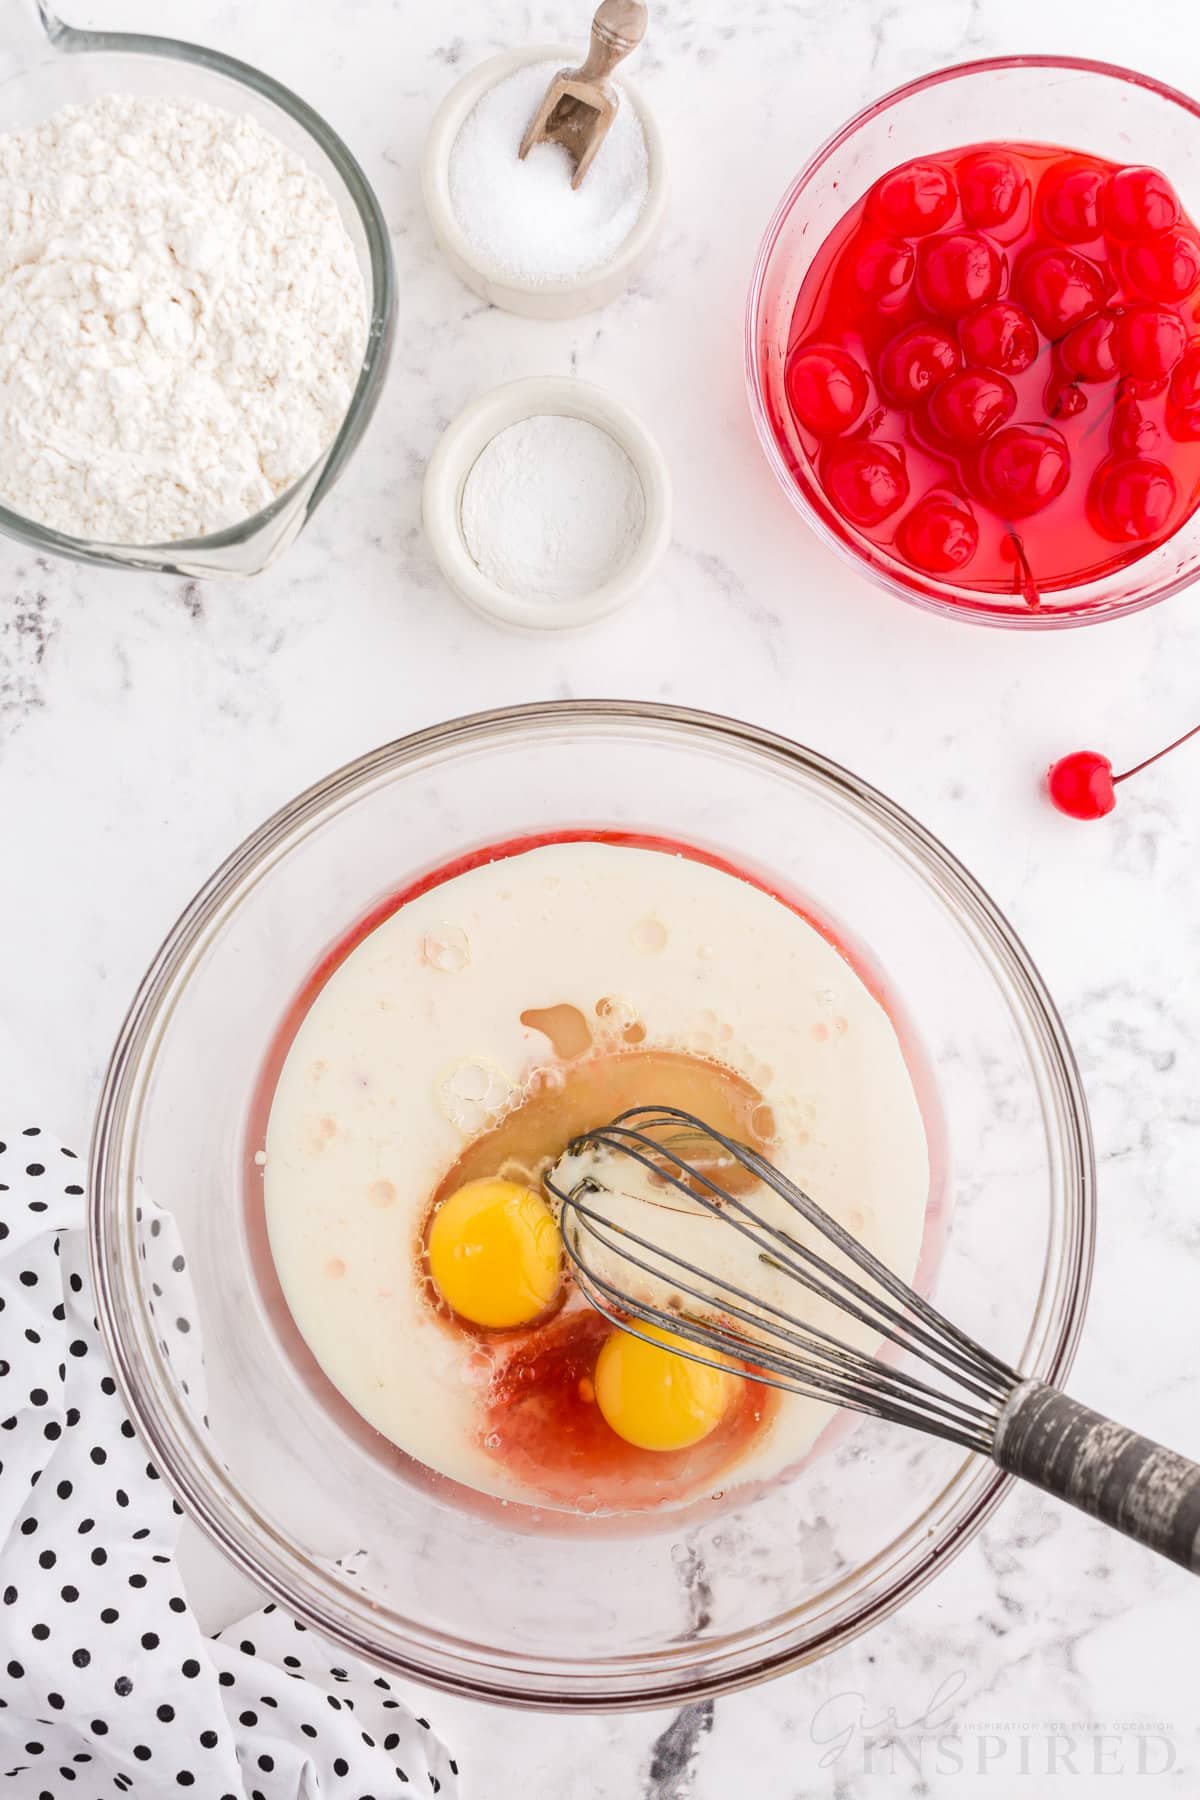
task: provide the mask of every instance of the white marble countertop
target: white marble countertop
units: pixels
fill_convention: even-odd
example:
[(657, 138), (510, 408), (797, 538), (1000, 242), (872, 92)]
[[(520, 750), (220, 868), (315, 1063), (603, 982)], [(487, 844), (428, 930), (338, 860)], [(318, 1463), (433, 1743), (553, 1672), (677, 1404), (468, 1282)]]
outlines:
[[(658, 0), (640, 79), (658, 107), (673, 159), (674, 203), (662, 250), (635, 292), (602, 314), (551, 327), (489, 312), (453, 281), (434, 252), (419, 201), (417, 154), (434, 102), (461, 70), (505, 43), (569, 32), (577, 13), (557, 0), (521, 0), (503, 21), (488, 0), (347, 0), (335, 7), (236, 6), (222, 0), (91, 0), (77, 22), (154, 29), (215, 44), (275, 71), (345, 132), (378, 188), (397, 248), (402, 314), (392, 375), (369, 441), (310, 531), (276, 569), (248, 586), (195, 586), (48, 564), (0, 542), (0, 1092), (82, 1146), (110, 1043), (152, 950), (200, 881), (246, 831), (308, 782), (374, 744), (459, 711), (535, 698), (594, 695), (668, 699), (748, 717), (828, 752), (895, 796), (962, 856), (1013, 919), (1061, 1003), (1084, 1071), (1101, 1163), (1101, 1214), (1095, 1286), (1074, 1391), (1185, 1451), (1200, 1455), (1195, 1319), (1200, 1298), (1200, 996), (1198, 745), (1146, 777), (1103, 826), (1062, 821), (1038, 794), (1038, 775), (1052, 755), (1085, 744), (1131, 762), (1195, 722), (1200, 704), (1200, 592), (1114, 626), (1044, 637), (988, 632), (927, 617), (878, 592), (834, 560), (795, 518), (759, 458), (742, 393), (743, 296), (759, 234), (788, 178), (818, 140), (868, 98), (940, 63), (1007, 50), (1087, 52), (1200, 90), (1200, 45), (1191, 0), (908, 0)], [(1192, 1792), (1199, 1764), (1195, 1667), (1198, 1590), (1178, 1571), (1029, 1493), (1013, 1494), (978, 1540), (904, 1611), (837, 1656), (769, 1687), (683, 1714), (542, 1721), (425, 1697), (464, 1766), (468, 1800), (732, 1800), (733, 1796), (1083, 1795), (1155, 1791), (1151, 1772), (1173, 1757), (1165, 1791)], [(582, 636), (505, 636), (455, 603), (433, 569), (419, 523), (419, 477), (441, 427), (468, 399), (501, 379), (575, 370), (633, 400), (668, 450), (677, 489), (676, 540), (653, 586), (631, 610)], [(192, 1545), (213, 1622), (238, 1602), (238, 1582)], [(863, 1738), (889, 1718), (909, 1727), (907, 1755), (867, 1757)], [(1067, 1732), (1075, 1748), (1047, 1773), (1047, 1736)]]

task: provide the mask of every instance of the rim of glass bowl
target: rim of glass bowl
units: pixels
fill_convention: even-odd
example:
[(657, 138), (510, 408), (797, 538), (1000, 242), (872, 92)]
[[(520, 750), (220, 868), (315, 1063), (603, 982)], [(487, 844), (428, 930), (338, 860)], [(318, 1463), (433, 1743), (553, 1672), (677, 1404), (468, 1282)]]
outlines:
[(359, 376), (345, 414), (331, 443), (300, 477), (266, 507), (217, 533), (158, 544), (107, 544), (61, 533), (0, 504), (0, 529), (9, 536), (75, 560), (137, 567), (151, 572), (194, 573), (194, 566), (178, 568), (179, 560), (238, 548), (293, 508), (316, 470), (321, 470), (304, 504), (309, 517), (337, 480), (370, 421), (382, 390), (394, 331), (396, 288), (394, 264), (385, 218), (371, 184), (347, 144), (311, 106), (278, 80), (249, 64), (209, 47), (155, 35), (77, 29), (59, 19), (44, 0), (36, 0), (38, 18), (50, 50), (65, 55), (100, 53), (142, 56), (200, 66), (247, 88), (289, 115), (314, 141), (337, 172), (355, 208), (366, 239), (371, 269), (371, 289), (367, 341)]
[(557, 734), (576, 728), (653, 733), (673, 743), (718, 740), (778, 771), (793, 772), (839, 802), (941, 893), (993, 974), (1027, 1043), (1032, 1042), (1064, 1201), (1032, 1318), (1026, 1372), (1059, 1382), (1071, 1365), (1090, 1283), (1094, 1229), (1094, 1163), (1086, 1104), (1068, 1037), (1037, 970), (1015, 933), (977, 882), (939, 841), (890, 800), (835, 763), (774, 733), (723, 716), (651, 703), (593, 700), (534, 703), (465, 716), (394, 741), (341, 768), (274, 814), (230, 856), (195, 897), (164, 942), (133, 1000), (107, 1070), (91, 1150), (89, 1217), (91, 1263), (100, 1323), (129, 1409), (163, 1474), (193, 1519), (236, 1566), (310, 1625), (384, 1668), (460, 1695), (541, 1710), (594, 1711), (657, 1708), (745, 1687), (814, 1659), (893, 1611), (975, 1534), (1011, 1479), (980, 1458), (965, 1458), (934, 1502), (851, 1580), (868, 1592), (851, 1596), (847, 1581), (827, 1596), (821, 1619), (798, 1643), (787, 1627), (744, 1629), (706, 1651), (715, 1668), (688, 1668), (688, 1646), (567, 1666), (479, 1651), (429, 1627), (395, 1627), (333, 1570), (316, 1567), (235, 1489), (161, 1368), (137, 1273), (133, 1145), (156, 1046), (197, 957), (234, 905), (300, 839), (381, 783), (481, 744)]
[(753, 421), (763, 452), (785, 493), (817, 536), (850, 564), (905, 601), (955, 619), (1014, 629), (1064, 629), (1121, 618), (1151, 606), (1192, 585), (1200, 575), (1197, 569), (1163, 577), (1151, 590), (1117, 601), (1022, 610), (995, 597), (943, 583), (902, 567), (837, 517), (807, 468), (797, 468), (784, 456), (771, 425), (758, 351), (760, 306), (772, 258), (800, 196), (829, 160), (859, 129), (897, 104), (936, 87), (964, 77), (1020, 69), (1054, 69), (1102, 76), (1148, 90), (1200, 120), (1200, 103), (1181, 91), (1137, 71), (1095, 59), (1033, 54), (978, 59), (939, 69), (898, 86), (861, 109), (819, 146), (786, 190), (767, 227), (756, 258), (745, 314), (745, 373)]

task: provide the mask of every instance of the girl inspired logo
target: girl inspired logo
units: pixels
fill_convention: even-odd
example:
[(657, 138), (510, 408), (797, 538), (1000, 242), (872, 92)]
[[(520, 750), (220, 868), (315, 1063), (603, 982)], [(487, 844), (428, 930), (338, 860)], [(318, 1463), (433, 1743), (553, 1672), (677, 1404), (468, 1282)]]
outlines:
[(873, 1708), (862, 1693), (851, 1689), (828, 1698), (814, 1713), (810, 1728), (813, 1743), (821, 1748), (819, 1767), (830, 1767), (850, 1757), (865, 1777), (878, 1776), (882, 1784), (903, 1776), (979, 1776), (1090, 1777), (1116, 1775), (1153, 1777), (1167, 1775), (1176, 1767), (1178, 1753), (1171, 1725), (1163, 1722), (1039, 1721), (956, 1721), (953, 1703), (967, 1685), (966, 1672), (961, 1670), (943, 1679), (923, 1708), (905, 1717), (893, 1707)]

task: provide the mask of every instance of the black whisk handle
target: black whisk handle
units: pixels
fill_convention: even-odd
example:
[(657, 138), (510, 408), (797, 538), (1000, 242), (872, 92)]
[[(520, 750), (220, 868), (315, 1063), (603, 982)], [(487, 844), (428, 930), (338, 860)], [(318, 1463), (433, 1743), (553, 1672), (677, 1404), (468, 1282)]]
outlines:
[(1200, 1466), (1115, 1422), (1038, 1381), (1024, 1381), (1013, 1391), (1002, 1411), (996, 1433), (993, 1457), (1003, 1469), (1070, 1503), (1193, 1572), (1200, 1573)]

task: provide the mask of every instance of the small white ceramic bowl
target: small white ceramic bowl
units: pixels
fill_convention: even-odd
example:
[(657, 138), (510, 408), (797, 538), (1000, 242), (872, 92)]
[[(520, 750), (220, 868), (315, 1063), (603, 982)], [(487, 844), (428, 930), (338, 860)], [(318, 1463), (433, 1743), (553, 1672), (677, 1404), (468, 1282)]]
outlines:
[[(587, 625), (619, 609), (645, 583), (669, 543), (671, 532), (671, 481), (665, 458), (653, 437), (627, 407), (596, 386), (570, 376), (521, 379), (494, 389), (467, 407), (444, 432), (428, 465), (423, 488), (423, 516), (426, 533), (446, 581), (466, 603), (489, 618), (523, 629), (552, 629)], [(559, 601), (532, 600), (513, 595), (484, 576), (472, 557), (464, 538), (461, 511), (464, 483), (479, 456), (495, 435), (526, 418), (555, 414), (586, 420), (607, 432), (626, 451), (638, 474), (646, 503), (643, 530), (634, 552), (613, 578), (583, 598)]]
[(560, 320), (602, 307), (622, 293), (653, 248), (664, 219), (667, 194), (664, 151), (660, 130), (640, 93), (624, 78), (617, 82), (624, 100), (636, 109), (645, 136), (649, 167), (649, 191), (639, 219), (615, 257), (574, 278), (540, 282), (523, 282), (479, 252), (462, 231), (450, 199), (449, 168), (451, 152), (461, 128), (480, 99), (491, 87), (528, 64), (544, 61), (567, 67), (580, 61), (580, 46), (532, 45), (493, 56), (466, 75), (443, 100), (431, 124), (422, 161), (422, 190), (434, 235), (451, 268), (470, 289), (491, 304), (519, 315)]

